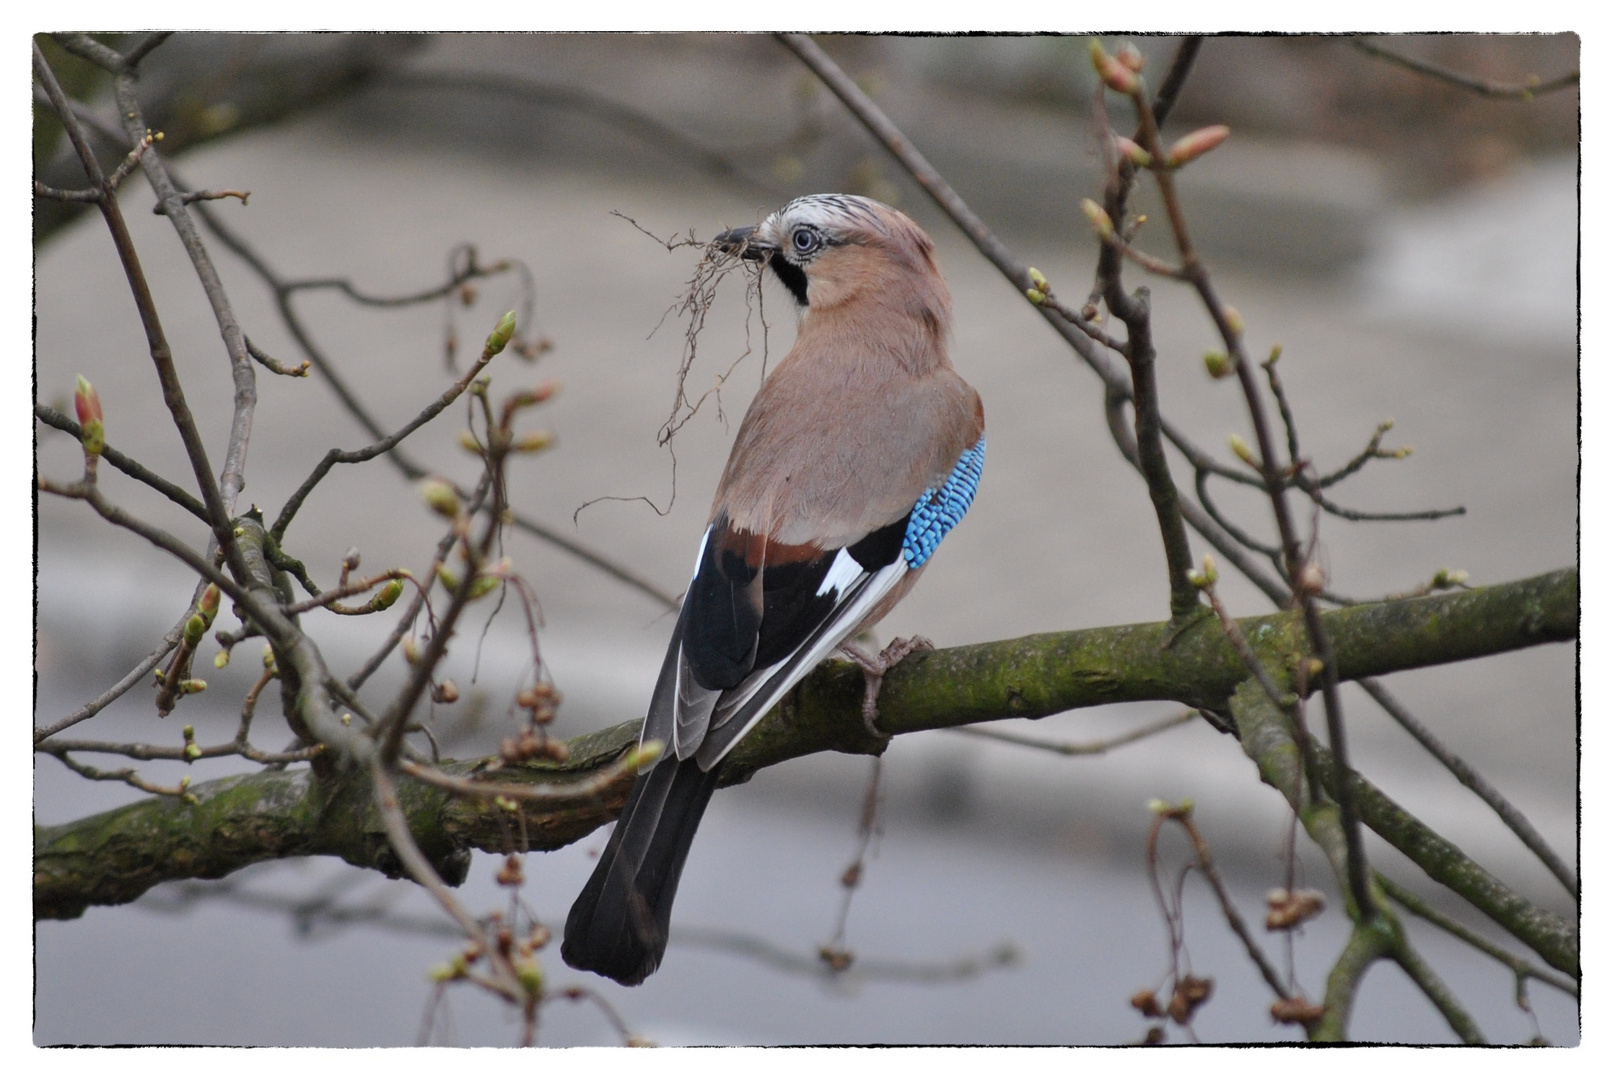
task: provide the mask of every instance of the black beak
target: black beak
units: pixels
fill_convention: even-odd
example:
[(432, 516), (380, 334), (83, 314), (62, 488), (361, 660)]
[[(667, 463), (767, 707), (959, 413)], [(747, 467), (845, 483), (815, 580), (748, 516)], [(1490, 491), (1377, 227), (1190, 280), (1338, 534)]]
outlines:
[(755, 239), (756, 226), (745, 226), (728, 230), (718, 235), (713, 243), (723, 251), (751, 261), (765, 261), (774, 250), (770, 246)]

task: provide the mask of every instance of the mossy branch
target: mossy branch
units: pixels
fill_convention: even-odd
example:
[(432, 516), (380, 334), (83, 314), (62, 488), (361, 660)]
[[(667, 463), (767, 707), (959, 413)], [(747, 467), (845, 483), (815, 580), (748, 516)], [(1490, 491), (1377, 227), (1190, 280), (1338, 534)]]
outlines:
[[(35, 917), (74, 918), (89, 905), (128, 903), (162, 881), (219, 877), (257, 861), (323, 853), (390, 873), (399, 872), (363, 782), (340, 776), (317, 780), (307, 771), (245, 774), (192, 787), (195, 802), (155, 798), (66, 824), (35, 828)], [(1196, 707), (1223, 708), (1248, 672), (1213, 619), (1181, 627), (1155, 623), (1055, 633), (915, 654), (887, 674), (880, 699), (880, 727), (899, 734), (1013, 717), (1036, 718), (1097, 704), (1168, 699)], [(1573, 639), (1578, 619), (1577, 570), (1568, 569), (1502, 585), (1340, 609), (1324, 615), (1336, 646), (1341, 678), (1358, 678)], [(532, 850), (550, 850), (574, 842), (616, 817), (630, 784), (623, 780), (589, 796), (523, 803), (524, 827), (513, 812), (400, 777), (398, 795), (422, 849), (448, 881), (457, 880), (471, 847), (501, 852), (523, 834)], [(791, 693), (724, 762), (722, 784), (740, 783), (769, 765), (824, 750), (877, 755), (886, 743), (870, 736), (861, 719), (862, 674), (852, 663), (825, 663)], [(524, 765), (488, 772), (486, 762), (452, 762), (444, 770), (507, 783), (575, 779), (614, 762), (637, 741), (639, 720), (571, 739), (567, 765)], [(1264, 656), (1296, 658), (1304, 635), (1296, 614), (1280, 613), (1241, 620), (1244, 635)]]

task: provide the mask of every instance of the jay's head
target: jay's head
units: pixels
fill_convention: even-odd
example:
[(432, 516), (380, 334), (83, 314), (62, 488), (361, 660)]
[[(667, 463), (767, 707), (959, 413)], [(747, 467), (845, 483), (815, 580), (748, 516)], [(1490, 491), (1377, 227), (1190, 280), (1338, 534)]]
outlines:
[(950, 295), (936, 263), (932, 241), (908, 216), (882, 203), (856, 195), (820, 194), (797, 198), (756, 225), (728, 230), (717, 237), (715, 243), (725, 251), (768, 266), (803, 308), (815, 314), (860, 303), (904, 310), (920, 320), (939, 337), (950, 323)]

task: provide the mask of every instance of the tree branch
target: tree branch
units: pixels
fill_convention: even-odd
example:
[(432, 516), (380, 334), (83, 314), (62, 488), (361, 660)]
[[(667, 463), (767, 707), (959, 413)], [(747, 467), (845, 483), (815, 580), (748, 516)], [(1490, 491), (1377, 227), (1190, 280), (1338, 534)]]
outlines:
[[(337, 776), (325, 784), (300, 771), (244, 775), (194, 786), (195, 806), (170, 799), (147, 800), (68, 824), (36, 828), (35, 916), (70, 919), (92, 904), (124, 904), (161, 881), (220, 876), (257, 861), (306, 854), (332, 854), (359, 866), (398, 872), (381, 841), (366, 783)], [(1208, 620), (1175, 635), (1169, 622), (1055, 633), (911, 655), (886, 676), (879, 702), (882, 728), (894, 734), (1015, 717), (1034, 718), (1112, 701), (1172, 700), (1223, 706), (1247, 671), (1217, 624)], [(1517, 582), (1446, 595), (1395, 600), (1325, 613), (1345, 678), (1453, 661), (1572, 638), (1578, 619), (1577, 571), (1569, 569)], [(525, 835), (531, 850), (551, 850), (578, 840), (616, 817), (632, 783), (625, 773), (612, 787), (587, 795), (524, 803), (513, 811), (482, 800), (461, 799), (405, 776), (398, 778), (399, 799), (415, 837), (439, 871), (472, 847), (503, 852), (511, 835)], [(740, 783), (767, 766), (823, 750), (878, 755), (888, 743), (870, 736), (862, 720), (863, 674), (855, 664), (830, 662), (811, 674), (724, 760), (721, 784)], [(443, 763), (442, 771), (488, 783), (572, 782), (611, 766), (638, 744), (639, 720), (568, 740), (568, 762), (488, 768), (488, 762)], [(1303, 641), (1298, 615), (1288, 611), (1240, 621), (1247, 638), (1264, 644)]]

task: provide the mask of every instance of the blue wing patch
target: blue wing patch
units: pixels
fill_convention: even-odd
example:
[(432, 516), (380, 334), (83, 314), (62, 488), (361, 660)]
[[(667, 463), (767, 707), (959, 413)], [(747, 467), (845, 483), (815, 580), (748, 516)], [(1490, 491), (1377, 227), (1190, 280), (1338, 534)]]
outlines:
[(963, 453), (951, 474), (939, 489), (927, 489), (920, 497), (911, 513), (903, 541), (902, 553), (909, 567), (915, 570), (925, 563), (947, 533), (960, 522), (970, 506), (978, 485), (983, 465), (986, 440), (983, 436), (976, 445)]

